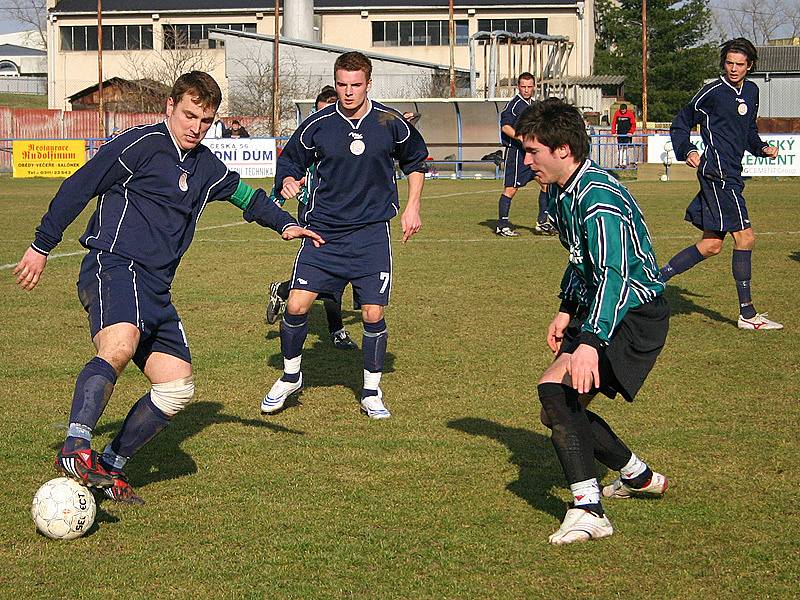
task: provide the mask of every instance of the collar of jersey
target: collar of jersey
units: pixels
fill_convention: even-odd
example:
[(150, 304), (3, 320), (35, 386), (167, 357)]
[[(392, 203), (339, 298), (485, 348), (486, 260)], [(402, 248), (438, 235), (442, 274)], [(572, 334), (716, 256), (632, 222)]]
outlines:
[(573, 173), (568, 179), (563, 188), (562, 194), (570, 194), (574, 192), (576, 186), (578, 181), (588, 168), (591, 164), (591, 160), (587, 158), (581, 166), (576, 169)]
[(724, 84), (728, 86), (729, 88), (735, 92), (737, 96), (741, 95), (742, 92), (744, 88), (744, 86), (746, 79), (742, 81), (742, 86), (738, 89), (729, 82), (727, 80), (724, 76), (720, 76), (720, 78)]
[(191, 150), (182, 151), (182, 150), (177, 142), (168, 126), (166, 118), (163, 121), (163, 122), (169, 136), (173, 143), (178, 154), (179, 161), (183, 162), (191, 151)]
[(360, 117), (357, 123), (353, 124), (352, 120), (343, 114), (340, 110), (340, 102), (337, 100), (335, 107), (336, 112), (355, 130), (359, 128), (362, 122), (366, 116), (370, 114), (373, 106), (371, 100), (367, 98), (368, 105), (368, 109), (365, 114)]

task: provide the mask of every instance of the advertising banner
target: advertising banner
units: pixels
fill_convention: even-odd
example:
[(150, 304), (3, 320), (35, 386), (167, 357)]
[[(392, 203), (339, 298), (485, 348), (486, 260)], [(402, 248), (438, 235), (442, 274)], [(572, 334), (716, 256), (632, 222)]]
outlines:
[(220, 139), (205, 139), (202, 143), (211, 149), (215, 154), (229, 169), (238, 173), (244, 178), (255, 178), (274, 177), (276, 166), (276, 143), (274, 138), (222, 138)]
[(60, 178), (70, 176), (86, 162), (86, 141), (82, 140), (14, 140), (12, 144), (13, 166), (13, 177), (26, 178), (38, 177), (47, 178)]
[[(778, 158), (772, 159), (752, 156), (749, 152), (745, 152), (742, 162), (743, 166), (742, 176), (746, 177), (757, 176), (800, 176), (800, 135), (768, 134), (761, 134), (761, 138), (768, 144), (779, 148)], [(648, 137), (647, 143), (648, 151), (648, 163), (675, 164), (676, 160), (669, 135), (653, 135)], [(692, 135), (690, 139), (702, 154), (704, 145), (699, 135)]]

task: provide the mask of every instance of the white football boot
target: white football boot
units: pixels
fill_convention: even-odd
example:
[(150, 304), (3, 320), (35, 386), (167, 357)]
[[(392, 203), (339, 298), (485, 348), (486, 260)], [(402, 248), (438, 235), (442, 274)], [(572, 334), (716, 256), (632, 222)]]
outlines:
[(369, 417), (373, 419), (386, 419), (392, 415), (383, 403), (383, 395), (382, 390), (378, 387), (378, 394), (365, 397), (360, 400), (361, 411)]
[(626, 484), (619, 478), (618, 478), (602, 489), (602, 496), (605, 498), (627, 499), (633, 497), (660, 497), (665, 493), (669, 485), (668, 479), (661, 474), (654, 471), (649, 484), (642, 488), (634, 488)]
[(290, 395), (300, 390), (303, 384), (302, 372), (297, 382), (286, 382), (279, 378), (261, 402), (261, 412), (267, 414), (276, 412), (284, 406), (285, 402)]
[(593, 513), (580, 508), (571, 508), (567, 512), (559, 529), (548, 538), (549, 543), (556, 545), (561, 545), (604, 538), (613, 535), (613, 527), (606, 515), (600, 517)]
[(738, 328), (748, 330), (778, 330), (783, 329), (784, 325), (767, 318), (767, 313), (758, 313), (752, 318), (746, 319), (740, 315), (738, 319)]

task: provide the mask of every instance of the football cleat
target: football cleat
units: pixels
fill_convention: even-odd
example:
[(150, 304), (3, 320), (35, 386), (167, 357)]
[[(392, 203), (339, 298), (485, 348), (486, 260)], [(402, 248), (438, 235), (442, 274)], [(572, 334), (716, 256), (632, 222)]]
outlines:
[(496, 227), (495, 234), (502, 237), (516, 237), (520, 235), (520, 234), (512, 229), (508, 226), (502, 227)]
[(355, 342), (351, 338), (345, 329), (340, 329), (340, 330), (331, 334), (332, 341), (335, 348), (345, 350), (350, 350), (358, 348)]
[(752, 318), (746, 319), (740, 315), (738, 319), (738, 328), (748, 330), (778, 330), (783, 329), (783, 324), (771, 320), (767, 318), (767, 313), (758, 313)]
[(611, 523), (605, 515), (601, 517), (594, 513), (580, 508), (569, 508), (559, 529), (548, 537), (549, 544), (561, 545), (604, 538), (613, 534), (613, 528)]
[(298, 391), (302, 388), (303, 378), (301, 373), (298, 381), (293, 383), (278, 379), (264, 398), (261, 403), (261, 412), (267, 414), (276, 412), (284, 406), (285, 402), (290, 395)]
[(660, 497), (667, 491), (669, 484), (668, 479), (663, 475), (654, 471), (649, 483), (641, 488), (634, 488), (623, 482), (621, 478), (618, 478), (602, 489), (602, 496), (605, 498), (627, 499), (633, 497)]
[(390, 418), (391, 414), (382, 401), (383, 395), (382, 391), (379, 387), (377, 395), (373, 395), (364, 397), (360, 400), (361, 412), (373, 419), (385, 419)]
[(110, 487), (102, 490), (105, 496), (116, 502), (132, 505), (141, 506), (145, 504), (144, 500), (139, 496), (135, 492), (128, 482), (127, 477), (120, 471), (110, 473), (115, 483)]
[(105, 488), (111, 487), (114, 483), (113, 477), (108, 472), (99, 462), (97, 453), (90, 449), (77, 450), (73, 452), (64, 452), (63, 446), (57, 453), (54, 466), (59, 473), (88, 487)]
[(279, 294), (279, 287), (282, 282), (271, 282), (269, 286), (269, 298), (266, 311), (265, 319), (268, 324), (274, 324), (285, 307), (286, 301)]
[(557, 235), (557, 230), (550, 222), (546, 221), (545, 222), (539, 223), (537, 222), (534, 228), (534, 234), (539, 235), (552, 236)]

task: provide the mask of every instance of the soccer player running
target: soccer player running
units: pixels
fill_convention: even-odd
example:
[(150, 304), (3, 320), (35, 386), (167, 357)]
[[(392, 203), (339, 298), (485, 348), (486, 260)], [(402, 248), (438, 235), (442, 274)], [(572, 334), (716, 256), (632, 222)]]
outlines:
[[(279, 231), (284, 239), (308, 237), (317, 245), (323, 242), (317, 234), (302, 228), (261, 190), (251, 188), (200, 143), (211, 126), (222, 98), (220, 89), (210, 74), (194, 71), (178, 77), (167, 100), (165, 121), (132, 128), (109, 140), (88, 163), (63, 182), (36, 231), (35, 239), (13, 271), (21, 288), (31, 291), (41, 279), (49, 254), (62, 239), (63, 233), (93, 197), (98, 196), (97, 206), (80, 241), (89, 251), (83, 260), (77, 285), (79, 300), (88, 314), (92, 340), (98, 352), (77, 375), (66, 439), (55, 460), (55, 468), (64, 475), (92, 487), (102, 488), (110, 499), (129, 504), (144, 504), (128, 482), (122, 468), (135, 453), (168, 425), (176, 414), (194, 398), (194, 385), (190, 351), (182, 322), (171, 300), (170, 288), (177, 268), (194, 235), (197, 222), (209, 200), (228, 200), (242, 210), (245, 220)], [(92, 433), (111, 396), (117, 379), (131, 359), (151, 382), (151, 389), (134, 404), (116, 436), (99, 457), (91, 447)]]
[(404, 243), (421, 228), (420, 200), (423, 187), (427, 149), (421, 136), (399, 113), (368, 98), (372, 66), (370, 60), (358, 51), (339, 55), (334, 66), (334, 79), (339, 101), (308, 117), (293, 134), (278, 160), (276, 178), (284, 198), (293, 197), (300, 191), (306, 169), (316, 162), (315, 187), (304, 217), (305, 226), (323, 235), (327, 243), (320, 247), (302, 243), (296, 258), (290, 293), (280, 329), (284, 371), (261, 402), (261, 412), (272, 413), (281, 410), (288, 396), (302, 389), (301, 357), (308, 328), (308, 311), (320, 292), (340, 295), (349, 281), (361, 307), (364, 330), (362, 341), (364, 379), (360, 402), (362, 412), (377, 420), (390, 417), (379, 386), (385, 358), (388, 333), (383, 310), (389, 302), (392, 280), (392, 259), (389, 221), (400, 211), (393, 162), (397, 158), (403, 172), (408, 176), (408, 200), (401, 217)]
[[(756, 122), (759, 99), (758, 86), (745, 78), (757, 61), (757, 51), (751, 42), (744, 38), (736, 38), (721, 45), (720, 64), (723, 74), (720, 78), (704, 86), (678, 114), (672, 124), (670, 134), (676, 157), (697, 170), (700, 189), (686, 210), (685, 219), (702, 231), (702, 239), (672, 257), (661, 270), (661, 279), (665, 282), (674, 276), (684, 272), (706, 259), (721, 252), (726, 234), (730, 233), (734, 240), (732, 267), (739, 303), (738, 328), (752, 330), (782, 330), (783, 325), (767, 318), (767, 313), (757, 313), (751, 298), (751, 263), (755, 237), (743, 194), (742, 159), (745, 150), (758, 157), (777, 158), (778, 148), (765, 143), (759, 136)], [(705, 148), (702, 154), (690, 140), (690, 132), (698, 123)]]
[[(576, 108), (562, 102), (550, 101), (536, 104), (523, 113), (515, 128), (525, 148), (525, 160), (549, 186), (549, 206), (562, 244), (569, 253), (569, 261), (561, 285), (561, 306), (547, 330), (547, 345), (557, 356), (539, 380), (538, 393), (542, 408), (542, 422), (552, 430), (551, 440), (575, 499), (559, 529), (548, 538), (553, 545), (607, 537), (614, 532), (601, 503), (601, 497), (624, 498), (639, 495), (661, 496), (669, 484), (664, 476), (654, 472), (623, 443), (604, 420), (586, 407), (598, 391), (612, 398), (618, 393), (631, 402), (649, 373), (667, 338), (670, 310), (662, 294), (665, 285), (658, 280), (658, 269), (647, 227), (637, 203), (626, 188), (589, 158), (589, 140), (581, 114)], [(593, 459), (620, 473), (620, 477), (600, 492)]]
[[(341, 302), (341, 295), (337, 296), (322, 294), (322, 298), (331, 339), (335, 348), (344, 350), (357, 349), (357, 345), (353, 342), (343, 324)], [(266, 310), (266, 320), (268, 324), (274, 324), (278, 317), (282, 313), (289, 296), (291, 280), (280, 282), (271, 282), (269, 286), (269, 298)], [(305, 175), (305, 184), (297, 195), (298, 205), (298, 220), (302, 221), (314, 188), (315, 165), (311, 165)], [(326, 85), (317, 96), (313, 112), (317, 112), (329, 105), (335, 103), (338, 97), (336, 91), (332, 86)], [(277, 202), (282, 206), (286, 199), (281, 196), (277, 187), (272, 191)]]
[[(518, 76), (518, 92), (507, 104), (500, 116), (500, 125), (501, 143), (506, 148), (504, 162), (504, 190), (500, 197), (498, 207), (498, 221), (495, 231), (496, 235), (504, 237), (515, 237), (519, 235), (510, 225), (509, 217), (512, 200), (520, 188), (524, 187), (535, 177), (535, 173), (524, 162), (524, 151), (515, 130), (515, 123), (524, 110), (530, 106), (535, 84), (534, 76), (528, 72), (524, 72)], [(537, 235), (555, 235), (555, 230), (550, 222), (547, 210), (547, 196), (543, 186), (539, 195), (539, 211), (534, 231)]]

